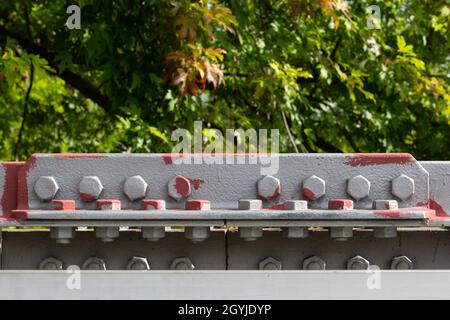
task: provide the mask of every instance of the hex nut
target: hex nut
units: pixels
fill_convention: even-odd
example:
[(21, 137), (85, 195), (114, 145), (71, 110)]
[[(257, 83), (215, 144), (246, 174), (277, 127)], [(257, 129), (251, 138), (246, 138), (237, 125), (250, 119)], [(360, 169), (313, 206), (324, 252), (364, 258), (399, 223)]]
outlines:
[(259, 262), (259, 270), (280, 270), (282, 269), (282, 265), (281, 262), (271, 257), (268, 257)]
[(62, 270), (63, 268), (63, 263), (62, 261), (52, 257), (51, 257), (44, 259), (39, 265), (39, 269), (42, 270)]
[(208, 227), (186, 227), (185, 230), (185, 234), (186, 238), (190, 239), (194, 243), (203, 241), (208, 238), (210, 237), (210, 228)]
[(396, 196), (398, 198), (402, 200), (405, 200), (409, 198), (414, 194), (415, 190), (415, 184), (413, 179), (406, 175), (403, 174), (393, 180), (392, 181), (392, 194)]
[(308, 228), (306, 227), (286, 227), (288, 228), (283, 228), (283, 237), (290, 238), (307, 238), (309, 234)]
[(378, 210), (393, 210), (398, 209), (398, 202), (395, 200), (375, 200), (373, 203), (373, 209)]
[(180, 175), (178, 175), (169, 181), (168, 186), (168, 190), (169, 196), (178, 201), (188, 197), (191, 194), (192, 190), (191, 183), (189, 179)]
[(111, 242), (115, 239), (113, 238), (118, 238), (120, 233), (119, 232), (119, 227), (95, 227), (96, 237), (101, 239), (102, 242)]
[(308, 208), (308, 202), (303, 200), (288, 200), (284, 202), (284, 210), (307, 210)]
[(370, 266), (370, 262), (366, 259), (361, 256), (358, 255), (354, 257), (349, 259), (347, 262), (347, 269), (350, 270), (368, 270)]
[(42, 176), (40, 177), (39, 177), (34, 186), (34, 191), (40, 200), (44, 201), (48, 201), (53, 199), (56, 195), (59, 189), (59, 186), (55, 178), (51, 176)]
[(239, 210), (258, 210), (262, 208), (262, 201), (258, 199), (241, 199), (240, 201), (239, 199), (238, 206)]
[(412, 260), (406, 256), (402, 255), (404, 256), (399, 256), (395, 257), (392, 259), (390, 269), (401, 270), (409, 270), (414, 268), (414, 266)]
[(157, 241), (165, 237), (165, 227), (142, 227), (142, 238), (146, 239), (148, 241)]
[(344, 241), (348, 239), (353, 237), (353, 228), (351, 227), (331, 227), (330, 230), (330, 237), (338, 241)]
[(171, 264), (170, 267), (171, 270), (194, 270), (195, 268), (194, 264), (192, 262), (189, 258), (185, 257), (180, 257), (182, 258), (175, 258)]
[(266, 176), (259, 180), (257, 184), (257, 190), (258, 194), (262, 199), (267, 200), (272, 200), (278, 197), (281, 193), (281, 183), (279, 179), (275, 177), (270, 175), (266, 175)]
[(306, 258), (303, 262), (302, 268), (305, 270), (325, 270), (326, 268), (326, 264), (324, 260), (319, 257), (315, 256), (311, 256), (313, 257)]
[(370, 189), (371, 185), (370, 181), (362, 175), (358, 175), (348, 180), (347, 185), (347, 193), (356, 200), (360, 200), (369, 196)]
[(83, 201), (87, 202), (91, 202), (97, 200), (104, 189), (102, 184), (100, 180), (97, 176), (84, 176), (81, 180), (78, 187), (80, 195)]
[(85, 260), (85, 261), (82, 265), (82, 270), (106, 270), (106, 264), (104, 260), (100, 258), (96, 257), (89, 257), (89, 258)]
[(129, 177), (125, 180), (124, 187), (124, 192), (126, 196), (131, 200), (129, 201), (135, 201), (144, 198), (146, 194), (148, 185), (143, 178), (139, 175), (134, 175), (136, 176)]
[(137, 257), (135, 256), (130, 259), (126, 267), (127, 270), (150, 270), (150, 267), (147, 258), (143, 257)]
[(245, 239), (245, 241), (254, 241), (263, 236), (263, 231), (261, 227), (239, 227), (239, 231), (240, 237)]
[(325, 194), (326, 186), (325, 180), (315, 175), (313, 175), (305, 180), (303, 183), (302, 192), (305, 197), (310, 200), (315, 200), (321, 197)]
[(66, 244), (70, 243), (70, 240), (74, 238), (76, 233), (75, 234), (75, 229), (72, 227), (54, 227), (50, 228), (50, 237), (51, 239), (55, 239), (58, 244)]

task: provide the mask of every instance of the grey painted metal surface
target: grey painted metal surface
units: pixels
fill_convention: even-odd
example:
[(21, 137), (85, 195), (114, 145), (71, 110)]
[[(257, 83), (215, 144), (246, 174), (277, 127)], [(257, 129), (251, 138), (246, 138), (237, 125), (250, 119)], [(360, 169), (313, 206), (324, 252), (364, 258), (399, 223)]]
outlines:
[[(89, 299), (212, 299), (216, 300), (243, 299), (378, 299), (450, 299), (450, 271), (419, 271), (415, 270), (401, 271), (382, 271), (376, 274), (372, 271), (267, 271), (262, 271), (80, 271), (80, 289), (68, 289), (67, 282), (72, 283), (74, 274), (63, 271), (0, 271), (0, 299)], [(167, 310), (167, 312), (177, 312), (177, 310)], [(185, 304), (180, 302), (180, 306)]]

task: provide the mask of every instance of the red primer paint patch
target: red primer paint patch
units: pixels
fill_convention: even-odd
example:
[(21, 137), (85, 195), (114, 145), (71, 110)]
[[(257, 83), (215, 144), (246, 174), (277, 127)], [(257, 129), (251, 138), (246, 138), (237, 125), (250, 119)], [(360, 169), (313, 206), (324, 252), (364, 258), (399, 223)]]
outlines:
[(4, 217), (10, 217), (11, 211), (17, 208), (17, 202), (18, 180), (18, 173), (20, 169), (26, 163), (22, 162), (2, 162), (1, 164), (4, 168), (5, 172), (3, 190), (3, 194), (1, 199), (1, 203)]
[(173, 159), (183, 158), (184, 156), (184, 154), (163, 154), (162, 156), (163, 160), (166, 165), (172, 165), (173, 163)]
[(71, 210), (69, 211), (75, 210), (75, 201), (73, 200), (52, 200), (52, 202), (55, 206), (55, 210), (63, 210), (61, 211), (67, 210)]
[(424, 202), (417, 203), (417, 206), (420, 207), (424, 206), (433, 210), (435, 210), (435, 216), (438, 217), (449, 217), (449, 216), (444, 209), (439, 203), (432, 199), (429, 199), (428, 201), (424, 203)]
[(374, 210), (373, 213), (374, 215), (386, 217), (393, 218), (401, 218), (401, 215), (399, 210)]
[(284, 210), (285, 208), (284, 204), (276, 204), (278, 205), (274, 205), (267, 209), (274, 210)]
[(177, 191), (181, 196), (185, 197), (189, 195), (190, 193), (190, 181), (187, 179), (183, 177), (177, 176), (176, 178), (175, 187)]
[(33, 154), (24, 164), (20, 169), (18, 173), (18, 179), (17, 208), (20, 210), (29, 210), (28, 199), (28, 187), (27, 182), (28, 174), (32, 169), (36, 167), (38, 158), (36, 154)]
[(80, 193), (80, 197), (81, 197), (83, 201), (87, 202), (91, 202), (96, 200), (97, 198), (97, 197), (87, 193)]
[(269, 196), (264, 198), (265, 200), (269, 200), (269, 201), (274, 199), (278, 197), (281, 193), (281, 187), (279, 184), (274, 191), (274, 193), (273, 194)]
[(188, 179), (196, 191), (197, 190), (198, 190), (205, 181), (201, 179), (192, 179), (188, 178)]
[(28, 217), (28, 211), (26, 210), (13, 210), (10, 214), (10, 218), (21, 220), (29, 218)]
[(360, 167), (376, 165), (397, 164), (401, 165), (414, 163), (416, 161), (412, 155), (405, 153), (392, 154), (386, 153), (387, 154), (381, 153), (369, 153), (367, 154), (357, 154), (345, 157), (344, 164), (354, 167)]
[(303, 194), (306, 198), (310, 200), (314, 200), (315, 199), (315, 195), (311, 190), (307, 188), (303, 188)]

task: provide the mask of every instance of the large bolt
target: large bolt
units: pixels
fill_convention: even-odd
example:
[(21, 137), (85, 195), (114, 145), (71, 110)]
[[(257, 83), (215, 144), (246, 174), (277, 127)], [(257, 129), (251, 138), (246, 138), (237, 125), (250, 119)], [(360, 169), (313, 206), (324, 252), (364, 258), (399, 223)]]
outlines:
[(81, 180), (79, 184), (79, 189), (80, 197), (81, 197), (83, 201), (90, 202), (97, 200), (103, 190), (103, 186), (100, 180), (97, 176), (84, 176)]
[(210, 228), (208, 227), (186, 227), (185, 230), (185, 234), (186, 238), (190, 239), (194, 243), (196, 243), (201, 242), (210, 237)]
[(50, 238), (52, 239), (56, 239), (56, 243), (61, 244), (67, 244), (71, 242), (69, 241), (75, 237), (75, 229), (72, 227), (53, 227), (51, 228), (50, 229)]
[(302, 268), (305, 270), (325, 270), (326, 268), (326, 264), (324, 260), (319, 257), (315, 256), (311, 256), (313, 257), (306, 258), (303, 262)]
[(267, 175), (258, 181), (257, 186), (257, 191), (259, 196), (263, 199), (268, 200), (272, 200), (279, 196), (281, 193), (281, 184), (279, 179), (270, 175)]
[(414, 180), (408, 176), (403, 174), (393, 180), (392, 183), (392, 194), (402, 200), (405, 200), (409, 198), (413, 195), (415, 191), (415, 187)]
[(347, 187), (347, 193), (356, 200), (359, 200), (369, 196), (370, 189), (371, 185), (370, 181), (363, 176), (362, 175), (358, 175), (348, 180)]
[(157, 241), (165, 237), (165, 227), (161, 226), (163, 227), (143, 227), (142, 230), (142, 238), (146, 239), (148, 241)]
[(259, 262), (259, 270), (280, 270), (282, 269), (282, 265), (281, 262), (271, 257), (268, 257)]
[(331, 227), (330, 230), (330, 237), (338, 241), (344, 241), (348, 239), (349, 238), (353, 237), (353, 231), (352, 227)]
[(127, 270), (150, 270), (150, 267), (148, 262), (146, 258), (142, 257), (132, 257), (128, 263), (126, 267)]
[(61, 270), (63, 269), (63, 265), (62, 261), (52, 257), (51, 257), (44, 259), (39, 265), (39, 269), (42, 270)]
[(413, 269), (413, 263), (411, 259), (410, 259), (406, 256), (397, 256), (392, 259), (390, 268), (393, 269), (402, 270), (406, 270)]
[(185, 257), (181, 257), (183, 258), (175, 258), (171, 264), (170, 267), (171, 270), (194, 270), (195, 268), (194, 264), (192, 262), (189, 258)]
[(247, 199), (241, 199), (240, 201), (239, 199), (238, 206), (239, 210), (257, 210), (261, 209), (262, 205), (262, 201), (261, 200)]
[(138, 175), (130, 177), (128, 177), (125, 182), (124, 185), (124, 192), (125, 194), (131, 201), (135, 201), (141, 199), (145, 197), (148, 185), (142, 177)]
[(350, 270), (365, 270), (369, 269), (370, 265), (370, 262), (366, 259), (358, 255), (352, 258), (347, 261), (347, 269)]
[(119, 237), (119, 227), (96, 227), (95, 230), (96, 233), (96, 237), (100, 238), (102, 242), (112, 242), (114, 239)]
[(51, 176), (43, 176), (39, 177), (34, 186), (34, 191), (41, 201), (48, 201), (53, 199), (56, 195), (59, 189), (58, 183), (57, 182), (55, 178)]
[(373, 203), (373, 209), (378, 210), (394, 210), (398, 209), (398, 202), (395, 200), (375, 200)]
[(245, 241), (254, 241), (263, 236), (263, 231), (261, 227), (239, 227), (239, 231), (241, 239), (242, 238), (244, 238)]
[(96, 257), (91, 257), (87, 259), (86, 260), (82, 265), (82, 270), (106, 270), (106, 264), (104, 260), (100, 258)]
[(171, 197), (178, 201), (188, 197), (191, 194), (192, 190), (191, 183), (189, 179), (184, 177), (180, 175), (178, 175), (169, 181), (168, 186), (168, 192)]
[(325, 180), (317, 176), (313, 175), (305, 180), (303, 183), (302, 192), (305, 197), (310, 200), (315, 200), (321, 197), (325, 194), (326, 187)]

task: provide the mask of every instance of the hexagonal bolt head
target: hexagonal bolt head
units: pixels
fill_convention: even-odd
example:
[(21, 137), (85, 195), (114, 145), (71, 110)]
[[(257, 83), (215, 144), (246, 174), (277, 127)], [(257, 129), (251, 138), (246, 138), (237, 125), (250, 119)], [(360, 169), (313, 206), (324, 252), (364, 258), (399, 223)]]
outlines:
[(192, 262), (189, 258), (185, 257), (180, 257), (182, 258), (175, 258), (171, 264), (170, 267), (171, 270), (194, 270), (195, 268), (194, 264)]
[(414, 194), (415, 190), (415, 184), (413, 179), (406, 175), (403, 174), (393, 180), (392, 181), (392, 194), (402, 200), (405, 200), (409, 198)]
[(55, 178), (51, 176), (42, 176), (40, 177), (39, 177), (34, 186), (34, 191), (40, 200), (44, 201), (48, 201), (53, 199), (56, 195), (59, 189), (59, 186)]
[(101, 239), (102, 242), (112, 242), (114, 239), (119, 237), (119, 227), (95, 227), (96, 237)]
[(262, 208), (262, 201), (257, 199), (241, 199), (240, 201), (239, 199), (238, 206), (239, 210), (258, 210)]
[(87, 259), (86, 260), (82, 265), (82, 270), (106, 270), (106, 264), (104, 260), (100, 258), (96, 257), (91, 257)]
[(315, 256), (311, 256), (313, 257), (306, 258), (303, 262), (302, 269), (307, 270), (325, 270), (326, 268), (326, 264), (324, 260), (319, 257)]
[(378, 210), (394, 210), (398, 209), (398, 202), (395, 200), (375, 200), (373, 203), (373, 209)]
[(353, 231), (352, 227), (331, 227), (330, 230), (330, 237), (338, 241), (344, 241), (352, 237), (353, 237)]
[(266, 175), (266, 176), (259, 180), (257, 184), (257, 190), (259, 197), (260, 197), (265, 200), (272, 200), (278, 197), (281, 193), (281, 183), (279, 179), (270, 175)]
[(259, 270), (281, 270), (282, 268), (282, 263), (279, 261), (271, 257), (270, 257), (263, 259), (259, 264)]
[(127, 197), (132, 201), (134, 201), (145, 198), (145, 197), (147, 190), (148, 185), (145, 181), (140, 175), (136, 175), (136, 176), (129, 177), (125, 180), (124, 187), (124, 192)]
[(189, 179), (179, 175), (169, 181), (168, 186), (168, 190), (169, 196), (178, 201), (188, 197), (191, 194), (192, 190), (191, 183)]
[(63, 268), (63, 263), (62, 261), (52, 257), (51, 257), (44, 259), (39, 265), (39, 270), (62, 270)]
[(143, 227), (142, 230), (142, 238), (146, 239), (148, 241), (157, 241), (165, 237), (165, 227)]
[(143, 205), (143, 210), (165, 210), (166, 208), (166, 204), (165, 200), (153, 199), (147, 199), (142, 201)]
[(365, 270), (369, 269), (370, 265), (370, 262), (366, 259), (361, 256), (358, 255), (354, 257), (349, 259), (347, 262), (347, 269), (350, 270)]
[(208, 238), (210, 237), (210, 228), (208, 227), (186, 227), (185, 230), (185, 234), (186, 238), (191, 240), (195, 243), (203, 241)]
[(75, 237), (75, 229), (72, 227), (53, 227), (51, 228), (50, 229), (50, 238), (52, 239), (56, 239), (56, 243), (61, 244), (67, 244), (71, 242), (69, 241)]
[(308, 202), (303, 200), (288, 200), (284, 202), (284, 210), (307, 210), (308, 208)]
[(84, 176), (81, 180), (78, 187), (80, 195), (83, 201), (87, 202), (91, 202), (97, 200), (104, 189), (102, 184), (100, 180), (97, 176)]
[(239, 227), (239, 233), (241, 238), (244, 238), (245, 241), (254, 241), (263, 236), (263, 231), (261, 227)]
[(205, 210), (210, 210), (211, 208), (211, 206), (210, 201), (206, 200), (187, 200), (185, 206), (186, 210), (200, 210), (198, 211)]
[(397, 237), (397, 227), (376, 227), (378, 228), (374, 228), (374, 237), (377, 238), (393, 238)]
[(325, 180), (315, 175), (312, 176), (303, 181), (302, 192), (303, 194), (307, 199), (312, 201), (317, 199), (321, 197), (325, 194), (326, 186)]
[(413, 263), (411, 259), (410, 259), (406, 256), (397, 256), (399, 257), (395, 257), (392, 259), (390, 269), (403, 270), (409, 270), (414, 268)]
[(347, 185), (347, 193), (356, 200), (360, 200), (369, 196), (370, 189), (371, 185), (370, 181), (363, 176), (362, 175), (358, 175), (348, 180)]
[(132, 257), (129, 261), (126, 267), (127, 270), (150, 270), (150, 267), (147, 258), (141, 257)]
[(308, 237), (309, 233), (308, 228), (304, 227), (286, 227), (288, 228), (283, 228), (283, 237), (290, 238), (304, 238)]

